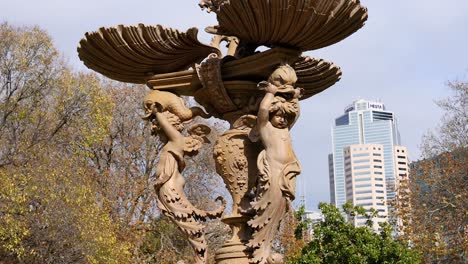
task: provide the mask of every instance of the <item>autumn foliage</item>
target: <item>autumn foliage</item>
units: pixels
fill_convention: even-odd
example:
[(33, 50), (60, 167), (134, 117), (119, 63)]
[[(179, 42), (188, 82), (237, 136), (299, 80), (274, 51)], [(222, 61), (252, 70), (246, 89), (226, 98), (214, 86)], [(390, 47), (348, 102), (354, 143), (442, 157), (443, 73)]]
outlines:
[[(13, 263), (175, 263), (183, 257), (190, 259), (191, 251), (181, 234), (171, 222), (161, 216), (156, 206), (153, 187), (155, 167), (160, 144), (156, 138), (150, 136), (150, 130), (142, 120), (141, 101), (147, 87), (123, 84), (103, 79), (92, 73), (76, 72), (66, 65), (47, 33), (36, 27), (17, 27), (3, 22), (0, 26), (0, 262)], [(194, 203), (202, 208), (211, 206), (206, 201), (210, 200), (220, 181), (212, 172), (212, 164), (198, 161), (198, 166), (186, 172), (187, 177), (196, 178), (196, 183), (187, 187)], [(218, 247), (228, 234), (222, 225), (210, 224), (209, 232), (216, 233), (223, 229), (224, 236), (208, 236)], [(197, 159), (210, 159), (211, 153), (207, 153)]]
[(468, 239), (468, 212), (467, 208), (468, 200), (467, 184), (468, 178), (468, 82), (457, 81), (447, 83), (453, 95), (443, 100), (437, 101), (438, 106), (442, 108), (445, 112), (440, 124), (435, 130), (426, 134), (421, 145), (423, 156), (421, 160), (413, 164), (409, 180), (405, 183), (409, 190), (409, 194), (403, 195), (404, 201), (399, 204), (399, 216), (402, 220), (401, 233), (401, 238), (409, 242), (415, 248), (423, 252), (423, 259), (425, 263), (467, 263)]
[[(0, 263), (175, 263), (180, 260), (191, 261), (192, 250), (177, 228), (167, 219), (161, 216), (156, 206), (153, 187), (155, 168), (161, 144), (156, 138), (150, 136), (150, 130), (141, 119), (141, 101), (147, 88), (139, 85), (129, 85), (106, 80), (94, 74), (74, 71), (65, 63), (46, 32), (36, 27), (17, 27), (4, 22), (0, 26)], [(412, 169), (409, 179), (401, 183), (412, 191), (398, 194), (397, 209), (400, 226), (399, 241), (395, 241), (388, 227), (378, 235), (365, 227), (357, 228), (346, 222), (338, 209), (321, 203), (321, 208), (326, 220), (314, 227), (314, 235), (310, 237), (299, 214), (290, 213), (283, 223), (275, 247), (292, 263), (419, 263), (419, 251), (425, 263), (466, 263), (468, 243), (467, 190), (468, 82), (452, 82), (448, 84), (455, 96), (437, 103), (447, 112), (436, 133), (427, 134), (422, 145), (424, 156)], [(221, 193), (221, 179), (214, 172), (212, 154), (208, 148), (192, 160), (184, 173), (187, 180), (186, 192), (196, 206), (203, 209), (210, 208), (213, 197)], [(208, 223), (207, 236), (211, 249), (219, 248), (229, 236), (229, 230), (223, 223)], [(348, 212), (359, 213), (358, 209), (349, 207)]]

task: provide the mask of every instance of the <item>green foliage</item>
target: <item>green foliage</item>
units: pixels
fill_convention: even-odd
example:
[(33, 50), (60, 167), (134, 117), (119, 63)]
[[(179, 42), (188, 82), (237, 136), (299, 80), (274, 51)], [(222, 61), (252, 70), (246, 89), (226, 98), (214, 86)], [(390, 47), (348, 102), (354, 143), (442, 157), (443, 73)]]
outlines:
[[(409, 249), (404, 245), (392, 239), (391, 234), (391, 227), (387, 224), (382, 226), (382, 231), (378, 234), (370, 230), (373, 221), (368, 221), (368, 226), (362, 227), (356, 227), (351, 223), (347, 222), (342, 214), (335, 206), (324, 203), (320, 203), (319, 207), (324, 216), (325, 220), (314, 227), (314, 234), (312, 239), (303, 249), (301, 255), (294, 259), (288, 261), (288, 263), (335, 263), (339, 264), (352, 263), (419, 263), (419, 257), (417, 253)], [(354, 207), (349, 203), (343, 206), (344, 213), (350, 216), (354, 216), (361, 215), (371, 220), (373, 216), (366, 213), (362, 207)]]
[(294, 215), (297, 222), (297, 225), (294, 231), (295, 237), (297, 240), (302, 239), (304, 239), (304, 233), (309, 231), (308, 230), (311, 223), (310, 219), (304, 218), (305, 212), (305, 206), (301, 206), (298, 210), (294, 212)]

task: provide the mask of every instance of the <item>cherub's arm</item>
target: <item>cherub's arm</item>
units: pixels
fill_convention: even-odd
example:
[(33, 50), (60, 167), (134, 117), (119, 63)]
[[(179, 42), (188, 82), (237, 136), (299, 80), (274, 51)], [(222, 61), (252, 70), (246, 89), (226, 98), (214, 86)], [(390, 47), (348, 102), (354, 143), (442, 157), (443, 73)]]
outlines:
[[(299, 100), (304, 94), (304, 89), (302, 88), (296, 88), (294, 91), (294, 93), (293, 98)], [(294, 119), (290, 125), (290, 130), (293, 127), (300, 115), (300, 109), (298, 106), (298, 110), (296, 115)], [(297, 102), (297, 103), (299, 107), (299, 102)]]
[[(167, 119), (161, 111), (158, 111), (162, 109), (157, 105), (153, 108), (153, 112), (155, 115), (158, 123), (161, 127), (168, 138), (169, 141), (178, 141), (183, 140), (183, 136), (175, 127), (171, 125)], [(159, 108), (158, 110), (156, 109)]]
[(274, 96), (278, 89), (277, 87), (270, 83), (268, 83), (265, 87), (265, 91), (266, 93), (260, 104), (258, 113), (257, 118), (257, 122), (260, 127), (264, 127), (269, 121), (269, 110), (271, 106), (271, 104), (274, 98)]

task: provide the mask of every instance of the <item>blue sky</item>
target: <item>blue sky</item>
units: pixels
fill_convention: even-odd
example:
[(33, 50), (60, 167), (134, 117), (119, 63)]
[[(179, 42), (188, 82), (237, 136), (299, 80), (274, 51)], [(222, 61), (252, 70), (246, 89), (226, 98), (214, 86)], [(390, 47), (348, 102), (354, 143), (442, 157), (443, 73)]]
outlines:
[[(369, 9), (369, 18), (366, 26), (344, 41), (329, 47), (306, 53), (307, 55), (331, 61), (341, 67), (343, 72), (342, 80), (327, 90), (300, 103), (302, 115), (292, 132), (294, 147), (303, 167), (303, 172), (299, 179), (297, 195), (305, 195), (308, 209), (316, 209), (318, 201), (329, 201), (327, 154), (331, 152), (331, 128), (334, 118), (342, 114), (345, 106), (360, 98), (382, 101), (397, 116), (403, 145), (407, 146), (412, 160), (418, 159), (420, 154), (418, 147), (422, 136), (428, 129), (435, 128), (441, 116), (441, 112), (432, 101), (450, 95), (445, 83), (449, 80), (468, 79), (468, 0), (363, 0), (360, 2)], [(169, 1), (153, 0), (93, 0), (68, 1), (62, 0), (0, 0), (0, 20), (16, 25), (38, 25), (50, 34), (58, 48), (76, 69), (85, 70), (76, 53), (77, 44), (87, 31), (94, 31), (103, 26), (143, 24), (158, 24), (183, 30), (193, 27), (199, 27), (201, 40), (208, 44), (211, 37), (202, 30), (207, 26), (216, 24), (215, 15), (200, 11), (197, 0), (173, 0)]]

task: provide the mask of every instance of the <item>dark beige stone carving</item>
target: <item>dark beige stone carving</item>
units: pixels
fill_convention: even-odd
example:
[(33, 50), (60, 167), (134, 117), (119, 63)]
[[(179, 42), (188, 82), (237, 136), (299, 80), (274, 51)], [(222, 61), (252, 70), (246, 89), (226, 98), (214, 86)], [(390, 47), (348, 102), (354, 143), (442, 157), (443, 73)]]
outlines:
[(252, 207), (255, 211), (254, 218), (247, 223), (254, 230), (252, 238), (247, 245), (253, 249), (251, 263), (275, 263), (274, 259), (282, 259), (280, 255), (271, 253), (271, 244), (290, 203), (294, 198), (296, 177), (301, 171), (300, 165), (292, 147), (289, 131), (299, 115), (298, 99), (302, 93), (302, 89), (294, 87), (297, 79), (294, 69), (288, 65), (283, 65), (273, 72), (268, 81), (260, 83), (259, 87), (265, 89), (265, 95), (260, 103), (257, 120), (257, 127), (263, 147), (258, 157), (257, 164), (259, 172), (257, 182), (255, 199), (252, 203)]
[(171, 28), (166, 28), (160, 25), (150, 26), (140, 24), (136, 26), (126, 26), (120, 25), (116, 27), (105, 28), (101, 28), (96, 32), (86, 33), (85, 37), (80, 42), (78, 49), (79, 56), (86, 66), (108, 77), (119, 81), (144, 84), (150, 75), (166, 73), (188, 69), (192, 65), (201, 61), (212, 53), (219, 54), (219, 50), (211, 46), (205, 45), (199, 42), (197, 38), (198, 29), (192, 28), (184, 33)]
[(207, 12), (218, 11), (219, 11), (220, 6), (226, 2), (230, 1), (228, 0), (201, 0), (199, 4), (200, 7), (207, 10)]
[(301, 57), (301, 59), (293, 64), (292, 66), (296, 72), (298, 79), (296, 85), (304, 89), (304, 93), (300, 99), (303, 100), (308, 98), (323, 91), (338, 81), (341, 77), (341, 72), (340, 68), (331, 63), (327, 62), (323, 60), (309, 57)]
[[(237, 108), (232, 101), (225, 88), (224, 85), (221, 73), (221, 60), (215, 57), (213, 58), (208, 58), (198, 69), (198, 75), (202, 84), (203, 88), (197, 90), (194, 94), (195, 99), (211, 112), (215, 113), (223, 113), (233, 111)], [(216, 116), (221, 116), (218, 114), (216, 114)]]
[[(184, 129), (183, 122), (190, 121), (193, 115), (188, 120), (186, 116), (176, 115), (182, 113), (192, 113), (183, 103), (165, 102), (164, 96), (160, 97), (164, 99), (160, 101), (152, 101), (150, 108), (152, 112), (151, 115), (145, 117), (153, 122), (153, 130), (166, 143), (161, 152), (160, 157), (156, 170), (156, 181), (154, 187), (158, 197), (158, 206), (164, 215), (171, 219), (187, 237), (195, 252), (195, 263), (206, 263), (207, 257), (207, 244), (204, 235), (204, 226), (201, 222), (209, 218), (211, 219), (220, 217), (224, 211), (226, 203), (221, 196), (216, 199), (222, 201), (222, 206), (215, 210), (211, 211), (205, 211), (198, 209), (190, 203), (184, 192), (185, 179), (181, 174), (185, 167), (184, 156), (187, 155), (191, 156), (196, 155), (206, 140), (206, 135), (210, 133), (210, 128), (201, 124), (192, 126), (188, 130), (188, 136), (184, 136), (180, 133)], [(144, 106), (149, 106), (151, 100), (146, 100)], [(182, 107), (186, 109), (177, 109), (177, 107)]]
[(235, 37), (231, 36), (224, 36), (218, 35), (213, 37), (211, 42), (211, 46), (215, 47), (221, 50), (221, 43), (226, 42), (226, 46), (228, 49), (226, 56), (234, 56), (236, 55), (236, 51), (239, 44), (239, 39)]
[[(201, 44), (197, 38), (197, 29), (193, 28), (184, 33), (157, 25), (120, 26), (101, 29), (97, 32), (87, 33), (78, 48), (80, 59), (90, 68), (112, 79), (134, 83), (146, 83), (151, 90), (144, 100), (145, 119), (153, 123), (153, 134), (159, 135), (165, 143), (157, 168), (157, 178), (155, 189), (158, 195), (158, 204), (164, 214), (174, 221), (187, 236), (196, 253), (195, 263), (205, 263), (207, 251), (202, 222), (207, 218), (221, 217), (225, 205), (211, 212), (199, 210), (189, 203), (183, 191), (184, 179), (181, 175), (184, 167), (184, 156), (195, 155), (203, 145), (210, 128), (198, 125), (185, 129), (186, 125), (196, 116), (220, 118), (229, 122), (230, 128), (217, 139), (214, 151), (217, 172), (223, 179), (233, 199), (232, 214), (222, 216), (222, 221), (232, 227), (232, 237), (216, 252), (215, 259), (217, 264), (284, 263), (283, 256), (272, 251), (271, 243), (295, 193), (295, 180), (300, 171), (300, 166), (292, 148), (289, 131), (299, 116), (299, 102), (321, 92), (339, 81), (342, 75), (340, 68), (330, 62), (301, 55), (303, 51), (318, 49), (339, 42), (363, 26), (367, 18), (367, 10), (356, 0), (201, 0), (198, 6), (216, 14), (218, 25), (205, 29), (214, 35), (211, 45)], [(193, 97), (208, 113), (197, 107), (187, 108), (181, 99), (181, 95)], [(227, 44), (227, 51), (224, 57), (220, 50), (222, 42)], [(261, 52), (255, 50), (262, 45), (269, 47)]]
[(173, 93), (165, 91), (155, 90), (151, 90), (145, 97), (143, 106), (146, 114), (143, 118), (144, 120), (148, 120), (154, 115), (153, 108), (156, 103), (160, 104), (162, 108), (170, 112), (175, 115), (179, 118), (181, 122), (191, 121), (194, 117), (198, 116), (202, 116), (204, 118), (208, 118), (212, 116), (206, 113), (200, 107), (196, 107), (186, 108), (184, 101), (180, 97)]
[[(255, 0), (236, 0), (232, 1), (202, 1), (212, 3), (210, 10), (216, 13), (219, 25), (205, 29), (209, 33), (234, 36), (247, 43), (253, 43), (257, 45), (294, 47), (303, 51), (317, 49), (337, 43), (360, 29), (367, 19), (367, 9), (361, 6), (359, 0), (279, 0), (275, 1)], [(221, 6), (218, 2), (223, 2)]]
[(250, 238), (252, 231), (248, 226), (247, 221), (252, 218), (251, 202), (253, 198), (253, 190), (255, 187), (258, 171), (256, 167), (256, 160), (261, 147), (250, 141), (249, 136), (250, 132), (256, 121), (256, 117), (251, 115), (245, 115), (240, 117), (233, 123), (233, 127), (218, 138), (214, 151), (217, 172), (221, 175), (233, 199), (232, 215), (225, 215), (221, 221), (231, 226), (233, 237), (225, 243), (221, 249), (216, 252), (216, 261), (221, 264), (228, 263), (248, 263), (250, 254), (246, 244)]

